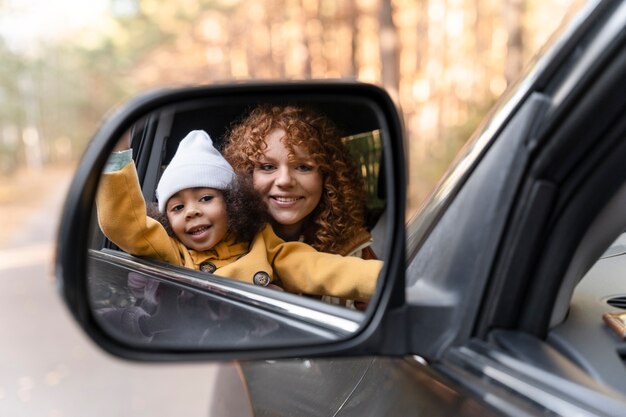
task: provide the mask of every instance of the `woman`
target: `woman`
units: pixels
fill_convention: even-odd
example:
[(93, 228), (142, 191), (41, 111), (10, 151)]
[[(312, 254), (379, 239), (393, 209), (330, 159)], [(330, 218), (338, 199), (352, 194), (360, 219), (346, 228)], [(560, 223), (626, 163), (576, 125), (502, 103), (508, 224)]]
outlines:
[(224, 155), (236, 171), (248, 173), (252, 177), (255, 188), (261, 192), (267, 205), (275, 233), (286, 241), (300, 240), (323, 252), (358, 256), (368, 259), (376, 257), (370, 247), (371, 236), (364, 226), (365, 192), (362, 179), (347, 148), (343, 143), (335, 125), (327, 118), (315, 112), (299, 107), (262, 105), (256, 108), (230, 131)]

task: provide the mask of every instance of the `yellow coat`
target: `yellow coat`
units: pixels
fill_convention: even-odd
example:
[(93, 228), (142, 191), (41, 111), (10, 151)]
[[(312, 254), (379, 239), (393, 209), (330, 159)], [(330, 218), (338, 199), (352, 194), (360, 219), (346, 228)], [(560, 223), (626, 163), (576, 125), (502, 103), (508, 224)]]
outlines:
[(104, 234), (121, 249), (136, 256), (145, 256), (172, 264), (199, 270), (202, 263), (210, 262), (217, 267), (215, 274), (236, 279), (243, 282), (254, 283), (253, 278), (260, 271), (267, 273), (272, 281), (278, 281), (283, 288), (289, 292), (331, 296), (368, 301), (374, 291), (377, 278), (383, 263), (378, 260), (366, 260), (320, 252), (302, 242), (286, 242), (277, 237), (269, 225), (256, 235), (252, 242), (236, 242), (230, 233), (219, 243), (209, 250), (200, 252), (188, 249), (174, 237), (170, 237), (159, 222), (147, 216), (145, 202), (142, 195), (134, 164), (131, 162), (120, 170), (103, 174), (96, 199), (99, 224)]

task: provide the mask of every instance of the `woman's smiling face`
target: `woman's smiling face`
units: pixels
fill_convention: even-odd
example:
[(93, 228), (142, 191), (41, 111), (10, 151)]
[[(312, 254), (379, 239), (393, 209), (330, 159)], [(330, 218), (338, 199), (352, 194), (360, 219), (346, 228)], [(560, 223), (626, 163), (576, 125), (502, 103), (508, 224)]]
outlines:
[(293, 146), (294, 153), (290, 161), (289, 150), (281, 140), (286, 133), (281, 129), (277, 129), (270, 132), (265, 140), (267, 147), (261, 160), (254, 166), (253, 179), (254, 186), (262, 195), (277, 229), (277, 233), (281, 235), (280, 229), (289, 230), (290, 235), (296, 232), (300, 233), (305, 220), (310, 215), (320, 202), (323, 186), (323, 179), (318, 166), (308, 152), (299, 146)]

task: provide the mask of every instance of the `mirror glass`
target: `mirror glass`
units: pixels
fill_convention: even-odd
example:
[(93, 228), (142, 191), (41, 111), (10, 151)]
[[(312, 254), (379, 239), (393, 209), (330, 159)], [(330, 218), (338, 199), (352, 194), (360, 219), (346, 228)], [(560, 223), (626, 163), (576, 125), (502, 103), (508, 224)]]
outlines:
[(222, 350), (308, 345), (344, 339), (357, 333), (376, 295), (377, 282), (385, 260), (386, 209), (385, 189), (390, 181), (384, 162), (387, 127), (376, 106), (364, 99), (342, 96), (301, 99), (211, 97), (173, 102), (130, 122), (126, 134), (110, 140), (116, 143), (100, 178), (91, 230), (88, 270), (90, 305), (99, 324), (108, 334), (130, 345)]

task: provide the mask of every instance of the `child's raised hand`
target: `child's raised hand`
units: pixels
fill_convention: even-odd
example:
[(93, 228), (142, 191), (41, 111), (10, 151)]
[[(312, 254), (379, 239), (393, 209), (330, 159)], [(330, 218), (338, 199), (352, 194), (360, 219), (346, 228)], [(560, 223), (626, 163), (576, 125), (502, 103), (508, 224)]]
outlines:
[(115, 146), (113, 150), (113, 152), (119, 152), (130, 149), (130, 131), (126, 131), (128, 132), (124, 133), (118, 142)]

